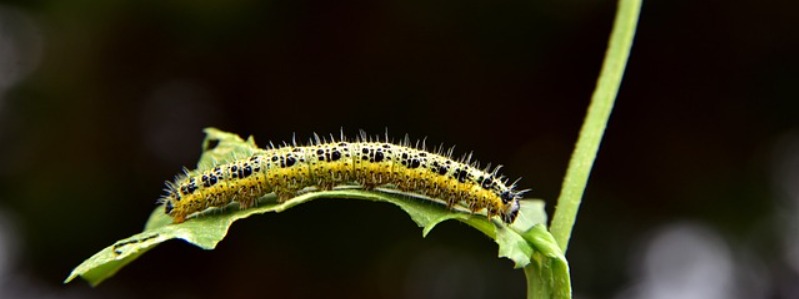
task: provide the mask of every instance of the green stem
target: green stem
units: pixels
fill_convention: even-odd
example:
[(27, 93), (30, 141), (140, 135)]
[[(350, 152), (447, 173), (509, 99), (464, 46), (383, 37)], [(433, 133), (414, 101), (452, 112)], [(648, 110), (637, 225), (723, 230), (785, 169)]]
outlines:
[(523, 269), (525, 274), (527, 285), (527, 299), (537, 299), (552, 298), (552, 286), (547, 278), (541, 276), (547, 274), (541, 267), (539, 267), (538, 261), (534, 260), (527, 266)]
[(583, 194), (620, 85), (631, 48), (639, 16), (642, 0), (619, 0), (617, 11), (605, 58), (590, 105), (565, 177), (558, 203), (549, 232), (532, 230), (525, 233), (527, 241), (534, 243), (537, 251), (531, 257), (531, 263), (524, 268), (527, 284), (527, 299), (571, 298), (571, 286), (568, 262), (564, 257)]
[(632, 44), (637, 24), (642, 0), (619, 0), (616, 17), (602, 69), (582, 128), (562, 186), (561, 192), (550, 229), (562, 250), (566, 252), (571, 233), (586, 185), (608, 120), (621, 82)]

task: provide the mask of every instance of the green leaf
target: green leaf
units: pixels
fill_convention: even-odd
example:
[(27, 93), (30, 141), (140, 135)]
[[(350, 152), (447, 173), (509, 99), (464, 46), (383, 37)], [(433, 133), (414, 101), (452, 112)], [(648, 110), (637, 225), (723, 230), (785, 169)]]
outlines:
[[(367, 191), (351, 189), (307, 193), (280, 204), (272, 194), (261, 200), (258, 207), (244, 210), (236, 210), (234, 203), (221, 213), (215, 212), (193, 218), (181, 224), (172, 224), (170, 218), (164, 214), (162, 208), (157, 208), (148, 220), (145, 231), (117, 242), (99, 252), (74, 269), (65, 282), (69, 282), (79, 275), (95, 286), (110, 277), (127, 264), (148, 250), (162, 242), (173, 239), (182, 239), (203, 249), (212, 250), (224, 238), (233, 222), (257, 214), (272, 212), (281, 212), (296, 205), (319, 198), (346, 198), (388, 202), (396, 205), (408, 213), (411, 217), (423, 230), (425, 236), (436, 225), (446, 220), (454, 219), (463, 222), (476, 228), (495, 240), (499, 246), (500, 257), (506, 257), (514, 261), (516, 267), (523, 267), (529, 263), (533, 248), (517, 231), (500, 222), (488, 219), (481, 215), (474, 215), (450, 210), (443, 206), (433, 205), (426, 201), (405, 195), (374, 191)], [(538, 204), (530, 206), (542, 206)]]
[(536, 249), (531, 262), (524, 270), (527, 277), (528, 285), (528, 298), (551, 298), (566, 299), (571, 298), (571, 289), (569, 265), (563, 253), (553, 235), (548, 232), (543, 224), (539, 224), (524, 233), (521, 236)]
[(254, 139), (251, 135), (245, 142), (242, 138), (235, 134), (222, 131), (215, 128), (207, 128), (203, 131), (207, 134), (202, 146), (203, 154), (197, 166), (199, 171), (210, 169), (218, 165), (234, 161), (243, 157), (247, 157), (261, 150), (255, 143)]
[[(94, 255), (75, 268), (65, 281), (66, 284), (79, 276), (88, 281), (91, 285), (95, 285), (112, 276), (123, 267), (160, 243), (171, 239), (181, 239), (204, 249), (211, 250), (226, 236), (231, 225), (236, 221), (253, 215), (271, 212), (281, 212), (299, 204), (321, 198), (348, 198), (391, 203), (405, 211), (417, 225), (423, 228), (423, 236), (427, 235), (437, 224), (452, 219), (465, 223), (477, 229), (495, 241), (499, 247), (499, 256), (511, 259), (517, 268), (530, 264), (530, 258), (537, 249), (535, 244), (528, 241), (523, 233), (530, 228), (540, 227), (547, 219), (542, 200), (522, 200), (518, 219), (511, 227), (495, 219), (488, 219), (483, 215), (470, 213), (460, 208), (450, 209), (443, 205), (433, 204), (420, 196), (403, 193), (393, 189), (382, 188), (372, 191), (366, 191), (347, 186), (343, 186), (331, 191), (306, 193), (279, 204), (274, 195), (268, 195), (260, 199), (257, 207), (239, 211), (235, 203), (224, 208), (192, 218), (183, 223), (173, 224), (171, 218), (164, 214), (163, 207), (159, 207), (152, 213), (145, 226), (144, 232), (118, 241)], [(259, 150), (251, 137), (246, 141), (233, 134), (209, 128), (204, 145), (205, 150), (198, 164), (198, 169), (206, 169), (238, 157), (246, 157)]]

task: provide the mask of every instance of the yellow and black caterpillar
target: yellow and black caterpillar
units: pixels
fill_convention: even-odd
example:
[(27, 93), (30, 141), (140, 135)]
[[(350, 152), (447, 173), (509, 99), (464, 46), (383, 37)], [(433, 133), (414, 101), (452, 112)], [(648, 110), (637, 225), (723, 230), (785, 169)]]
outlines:
[(316, 187), (321, 190), (329, 190), (338, 185), (356, 183), (367, 190), (386, 185), (392, 185), (400, 191), (419, 194), (443, 201), (449, 207), (459, 203), (475, 213), (484, 209), (489, 218), (498, 215), (505, 223), (513, 223), (519, 211), (519, 201), (527, 190), (515, 191), (515, 183), (509, 184), (507, 179), (497, 174), (500, 167), (480, 169), (469, 157), (453, 160), (451, 150), (444, 152), (440, 149), (432, 153), (410, 143), (407, 139), (399, 144), (386, 141), (371, 140), (363, 133), (354, 142), (348, 142), (342, 137), (340, 141), (316, 139), (306, 146), (286, 145), (259, 150), (250, 156), (228, 163), (217, 165), (208, 170), (179, 176), (172, 182), (167, 182), (167, 193), (161, 200), (165, 205), (165, 212), (173, 218), (174, 223), (184, 222), (189, 216), (213, 207), (223, 207), (234, 201), (242, 208), (254, 207), (258, 198), (270, 193), (275, 193), (280, 201), (285, 201), (295, 196), (298, 191), (308, 187)]

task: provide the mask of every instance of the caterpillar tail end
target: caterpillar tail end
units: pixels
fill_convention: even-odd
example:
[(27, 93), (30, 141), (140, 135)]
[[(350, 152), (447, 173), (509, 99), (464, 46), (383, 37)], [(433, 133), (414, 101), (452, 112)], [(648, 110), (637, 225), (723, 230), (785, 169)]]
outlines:
[(177, 224), (185, 222), (185, 216), (179, 215), (181, 216), (173, 216), (173, 224)]
[(166, 214), (173, 218), (173, 224), (178, 224), (186, 221), (186, 217), (183, 213), (179, 213), (178, 210), (174, 209), (174, 207), (171, 200), (165, 199), (164, 202), (164, 210), (165, 214)]

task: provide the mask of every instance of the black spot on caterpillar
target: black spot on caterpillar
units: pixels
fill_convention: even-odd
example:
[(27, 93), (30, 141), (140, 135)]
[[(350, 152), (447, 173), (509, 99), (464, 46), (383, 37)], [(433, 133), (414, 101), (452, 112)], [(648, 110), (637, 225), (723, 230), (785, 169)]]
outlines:
[(455, 161), (452, 157), (452, 149), (427, 152), (423, 146), (413, 145), (407, 140), (398, 144), (386, 140), (370, 139), (362, 132), (360, 137), (350, 143), (343, 137), (339, 140), (322, 140), (317, 136), (309, 145), (301, 146), (295, 145), (271, 146), (246, 157), (227, 163), (217, 165), (208, 170), (179, 176), (172, 182), (167, 182), (167, 193), (161, 200), (165, 205), (165, 212), (173, 218), (174, 223), (184, 222), (187, 218), (207, 209), (223, 207), (235, 201), (243, 208), (253, 207), (258, 198), (270, 193), (275, 193), (281, 202), (294, 197), (298, 191), (308, 187), (316, 187), (320, 190), (329, 190), (336, 186), (355, 183), (368, 190), (381, 186), (390, 185), (404, 192), (414, 193), (442, 201), (449, 207), (460, 204), (474, 212), (485, 210), (487, 217), (500, 216), (505, 223), (512, 223), (518, 215), (519, 201), (527, 190), (515, 190), (515, 183), (509, 184), (508, 180), (497, 173), (501, 167), (480, 169), (476, 162), (471, 161), (471, 154)]

